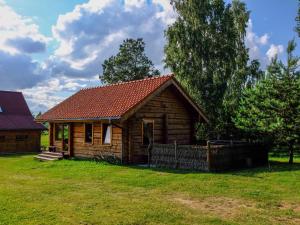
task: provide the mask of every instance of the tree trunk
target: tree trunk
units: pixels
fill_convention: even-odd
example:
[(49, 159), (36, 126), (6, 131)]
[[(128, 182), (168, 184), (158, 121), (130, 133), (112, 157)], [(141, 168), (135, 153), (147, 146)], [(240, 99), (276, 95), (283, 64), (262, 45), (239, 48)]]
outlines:
[(288, 146), (289, 148), (289, 164), (293, 164), (294, 151), (293, 146), (293, 142), (288, 144), (290, 145)]

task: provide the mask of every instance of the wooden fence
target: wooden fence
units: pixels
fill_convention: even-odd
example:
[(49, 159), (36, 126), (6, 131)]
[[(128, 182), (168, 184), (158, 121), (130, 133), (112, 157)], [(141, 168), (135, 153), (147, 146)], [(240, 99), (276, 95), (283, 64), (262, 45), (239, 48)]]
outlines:
[(172, 144), (155, 144), (152, 149), (151, 154), (151, 164), (152, 164), (158, 167), (177, 169), (177, 168), (184, 169), (190, 169), (197, 170), (208, 171), (207, 154), (207, 148), (204, 146), (180, 145)]
[(208, 141), (206, 146), (194, 145), (177, 145), (176, 143), (172, 144), (154, 144), (151, 153), (151, 164), (157, 167), (177, 169), (189, 169), (203, 171), (223, 171), (233, 169), (256, 167), (266, 165), (268, 161), (268, 153), (267, 148), (260, 144), (252, 144), (244, 142), (224, 142)]

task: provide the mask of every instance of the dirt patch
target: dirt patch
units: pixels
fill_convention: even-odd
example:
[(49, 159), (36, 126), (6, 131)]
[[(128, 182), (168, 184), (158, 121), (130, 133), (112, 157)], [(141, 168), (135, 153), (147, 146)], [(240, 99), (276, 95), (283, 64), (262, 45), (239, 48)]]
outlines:
[(274, 217), (273, 219), (273, 223), (276, 224), (294, 225), (298, 225), (300, 224), (300, 220), (299, 218), (283, 217)]
[(300, 204), (298, 203), (291, 203), (287, 202), (283, 202), (277, 206), (279, 207), (278, 208), (281, 210), (291, 210), (296, 213), (300, 213)]
[(220, 217), (224, 219), (228, 219), (233, 218), (243, 213), (243, 211), (248, 210), (260, 210), (258, 209), (257, 209), (255, 204), (249, 201), (224, 197), (210, 197), (202, 199), (195, 200), (182, 197), (176, 197), (172, 200), (174, 201), (184, 205), (192, 209), (201, 211), (202, 212), (206, 214), (207, 214)]
[[(231, 219), (235, 219), (243, 216), (249, 213), (253, 215), (263, 215), (267, 213), (265, 209), (261, 208), (254, 202), (247, 200), (243, 199), (239, 199), (224, 197), (208, 197), (201, 199), (194, 199), (182, 196), (174, 196), (170, 199), (174, 202), (181, 204), (186, 207), (196, 210), (207, 215), (215, 216), (226, 220)], [(300, 224), (300, 220), (297, 216), (289, 215), (278, 216), (270, 217), (270, 220), (275, 224), (290, 224), (296, 225)], [(294, 203), (287, 203), (285, 202), (278, 205), (277, 208), (279, 210), (293, 210), (294, 213), (299, 214), (300, 212), (300, 204)]]

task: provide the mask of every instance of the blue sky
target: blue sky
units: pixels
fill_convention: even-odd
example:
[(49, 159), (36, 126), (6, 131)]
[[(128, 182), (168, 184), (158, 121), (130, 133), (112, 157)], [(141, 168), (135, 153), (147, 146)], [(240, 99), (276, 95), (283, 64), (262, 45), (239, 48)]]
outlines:
[[(101, 64), (104, 59), (116, 53), (119, 45), (123, 39), (143, 37), (146, 43), (146, 52), (158, 68), (165, 72), (162, 60), (164, 56), (163, 47), (165, 42), (163, 34), (164, 29), (176, 19), (176, 14), (167, 0), (45, 0), (41, 1), (31, 0), (0, 0), (0, 89), (19, 90), (23, 92), (33, 112), (45, 111), (76, 91), (81, 88), (89, 86), (101, 85), (97, 77), (101, 72)], [(297, 11), (298, 0), (244, 0), (252, 14), (247, 31), (246, 43), (249, 49), (250, 57), (259, 59), (264, 67), (276, 53), (284, 60), (284, 51), (289, 40), (295, 38), (299, 46), (299, 39), (293, 30), (295, 26), (295, 18)], [(295, 52), (300, 53), (300, 45)]]

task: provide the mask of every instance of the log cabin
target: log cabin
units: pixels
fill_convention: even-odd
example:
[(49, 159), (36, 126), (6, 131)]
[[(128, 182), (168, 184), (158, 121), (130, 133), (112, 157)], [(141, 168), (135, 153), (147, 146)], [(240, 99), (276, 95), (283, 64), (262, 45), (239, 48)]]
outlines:
[(4, 91), (0, 91), (0, 154), (17, 153), (40, 152), (40, 145), (41, 131), (47, 129), (42, 125), (35, 122), (33, 117), (24, 98), (22, 93), (18, 92)]
[(174, 143), (175, 141), (179, 144), (192, 144), (195, 140), (195, 124), (198, 122), (209, 122), (201, 109), (184, 90), (173, 75), (165, 75), (139, 80), (83, 89), (40, 116), (37, 119), (38, 122), (49, 122), (49, 140), (50, 146), (55, 146), (56, 151), (63, 152), (69, 156), (94, 158), (103, 156), (114, 157), (118, 159), (123, 163), (143, 163), (147, 162), (148, 148), (152, 143)]

